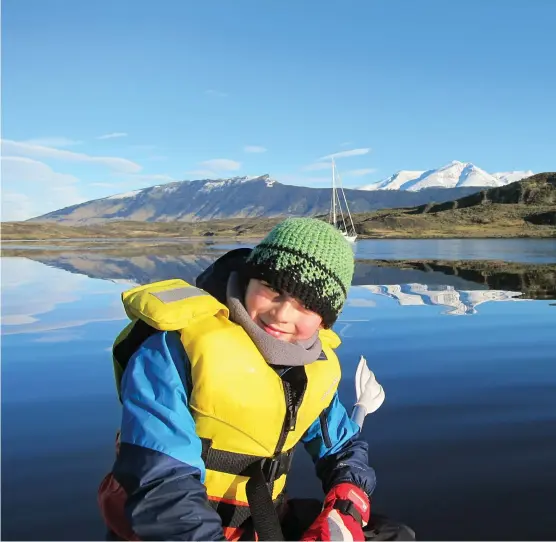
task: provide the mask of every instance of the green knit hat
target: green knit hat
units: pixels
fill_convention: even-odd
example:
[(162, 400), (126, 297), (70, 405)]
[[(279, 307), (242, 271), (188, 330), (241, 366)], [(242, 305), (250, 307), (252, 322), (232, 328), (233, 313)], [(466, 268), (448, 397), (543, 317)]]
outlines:
[(275, 226), (272, 230), (252, 251), (247, 259), (245, 270), (248, 277), (266, 281), (274, 288), (300, 300), (306, 308), (322, 316), (325, 327), (331, 327), (336, 320), (345, 302), (354, 272), (354, 256), (352, 247), (339, 230), (321, 220), (310, 218), (289, 218)]

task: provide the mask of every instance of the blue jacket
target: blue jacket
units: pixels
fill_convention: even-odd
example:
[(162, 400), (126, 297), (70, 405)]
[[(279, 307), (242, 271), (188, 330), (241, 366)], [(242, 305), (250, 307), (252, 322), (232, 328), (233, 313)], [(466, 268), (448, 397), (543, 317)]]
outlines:
[[(143, 540), (224, 540), (220, 516), (209, 506), (204, 484), (205, 468), (201, 455), (202, 448), (188, 404), (192, 386), (188, 359), (178, 334), (174, 332), (158, 332), (148, 338), (131, 357), (123, 375), (121, 386), (122, 414), (120, 450), (112, 471), (113, 478), (122, 486), (126, 495), (125, 514), (138, 537)], [(359, 439), (359, 428), (350, 419), (336, 393), (323, 416), (315, 420), (303, 437), (301, 441), (312, 458), (325, 493), (339, 482), (350, 482), (362, 488), (370, 497), (375, 487), (375, 472), (368, 464), (368, 444)], [(211, 284), (198, 279), (197, 285), (205, 288)], [(215, 275), (212, 268), (209, 277)]]

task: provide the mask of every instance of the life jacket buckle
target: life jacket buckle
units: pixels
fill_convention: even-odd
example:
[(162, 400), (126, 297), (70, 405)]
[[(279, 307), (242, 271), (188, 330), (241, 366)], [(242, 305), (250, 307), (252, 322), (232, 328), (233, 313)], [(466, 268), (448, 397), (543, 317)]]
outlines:
[(261, 462), (261, 470), (267, 484), (275, 481), (281, 474), (279, 472), (282, 462), (282, 455), (272, 458), (264, 458)]

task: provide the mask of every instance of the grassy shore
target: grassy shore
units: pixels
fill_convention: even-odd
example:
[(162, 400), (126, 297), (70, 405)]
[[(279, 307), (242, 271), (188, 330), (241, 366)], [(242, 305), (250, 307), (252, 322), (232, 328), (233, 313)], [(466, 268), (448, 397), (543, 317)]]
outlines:
[[(556, 237), (556, 226), (550, 224), (542, 225), (533, 224), (526, 219), (531, 215), (555, 211), (553, 206), (533, 206), (494, 204), (486, 206), (456, 209), (435, 213), (417, 214), (414, 209), (392, 209), (354, 215), (354, 223), (360, 239), (393, 238), (415, 239), (432, 238), (533, 238)], [(61, 243), (68, 240), (137, 239), (185, 238), (190, 239), (226, 238), (231, 239), (257, 239), (269, 232), (283, 217), (270, 218), (241, 218), (195, 222), (139, 222), (117, 221), (94, 225), (78, 226), (53, 223), (21, 222), (2, 223), (2, 242), (13, 241), (54, 241)]]

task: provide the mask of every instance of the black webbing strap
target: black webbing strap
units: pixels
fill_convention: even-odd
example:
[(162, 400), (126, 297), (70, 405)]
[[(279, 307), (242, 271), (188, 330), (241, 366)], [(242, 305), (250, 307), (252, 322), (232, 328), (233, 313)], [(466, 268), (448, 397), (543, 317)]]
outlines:
[(212, 448), (210, 440), (201, 439), (203, 447), (202, 455), (206, 468), (211, 470), (249, 477), (246, 486), (246, 494), (253, 525), (260, 540), (280, 540), (284, 539), (276, 509), (272, 497), (271, 489), (273, 482), (289, 471), (293, 457), (293, 450), (287, 453), (282, 453), (272, 458), (261, 457), (219, 450)]
[(363, 523), (363, 519), (361, 515), (352, 501), (348, 499), (339, 499), (334, 502), (333, 508), (339, 510), (341, 513), (352, 516), (361, 526)]
[(225, 473), (250, 477), (261, 470), (268, 484), (273, 482), (289, 471), (293, 458), (293, 450), (279, 454), (271, 458), (244, 454), (220, 450), (212, 448), (210, 440), (202, 438), (202, 452), (201, 456), (205, 464), (206, 468)]
[[(247, 527), (245, 534), (254, 530), (254, 526), (252, 520), (251, 510), (248, 502), (242, 505), (216, 499), (209, 499), (208, 504), (218, 513), (222, 520), (222, 525), (233, 528), (243, 528)], [(282, 509), (286, 498), (285, 490), (273, 500), (274, 509), (278, 511)], [(248, 540), (254, 540), (253, 537)], [(252, 521), (247, 522), (248, 519)]]
[(258, 467), (248, 480), (246, 486), (246, 492), (254, 527), (259, 540), (270, 540), (283, 541), (284, 537), (279, 520), (265, 476), (263, 472), (262, 462), (258, 462)]

